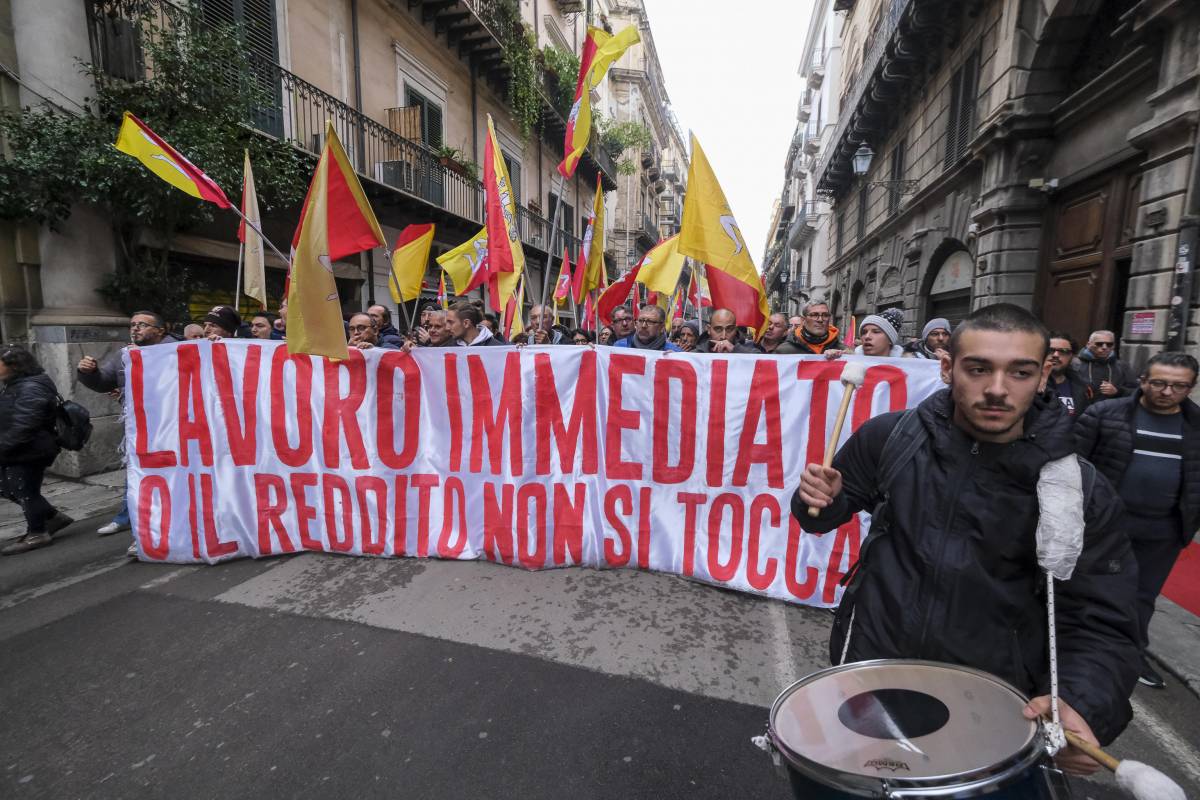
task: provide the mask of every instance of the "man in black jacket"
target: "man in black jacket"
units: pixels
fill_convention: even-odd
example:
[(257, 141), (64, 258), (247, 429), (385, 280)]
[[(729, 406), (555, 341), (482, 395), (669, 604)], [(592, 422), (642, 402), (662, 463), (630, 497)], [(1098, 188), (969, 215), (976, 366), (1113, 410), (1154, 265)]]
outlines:
[[(1200, 528), (1200, 406), (1186, 398), (1197, 381), (1198, 364), (1196, 358), (1180, 352), (1164, 352), (1151, 357), (1140, 379), (1140, 388), (1131, 396), (1093, 404), (1078, 420), (1075, 433), (1077, 453), (1092, 461), (1114, 487), (1126, 506), (1121, 526), (1128, 533), (1138, 566), (1137, 612), (1141, 647), (1148, 647), (1148, 626), (1158, 596), (1180, 553)], [(1143, 655), (1139, 682), (1157, 689), (1166, 683)]]
[(1072, 367), (1088, 387), (1089, 402), (1099, 402), (1107, 399), (1129, 396), (1138, 386), (1134, 370), (1117, 356), (1115, 334), (1108, 330), (1097, 330), (1090, 334), (1087, 344), (1072, 361)]
[[(792, 510), (807, 531), (831, 531), (862, 509), (873, 510), (872, 529), (837, 615), (830, 655), (850, 661), (877, 658), (921, 658), (966, 665), (995, 674), (1034, 698), (1024, 712), (1030, 719), (1047, 711), (1049, 677), (1044, 577), (1037, 563), (1035, 534), (1039, 513), (1036, 489), (1040, 471), (1047, 462), (1073, 455), (1072, 424), (1058, 403), (1047, 403), (1038, 390), (1046, 371), (1047, 331), (1027, 310), (1001, 303), (975, 311), (955, 330), (941, 367), (949, 387), (924, 400), (915, 411), (920, 446), (887, 487), (878, 486), (883, 446), (904, 412), (884, 415), (867, 421), (837, 454), (832, 469), (811, 463), (804, 472)], [(1090, 740), (1110, 742), (1132, 717), (1128, 699), (1136, 680), (1138, 649), (1135, 617), (1136, 568), (1127, 538), (1115, 524), (1121, 506), (1103, 476), (1083, 461), (1085, 543), (1070, 580), (1058, 584), (1056, 593), (1059, 670), (1063, 726)], [(1069, 747), (1057, 757), (1062, 768), (1079, 773), (1094, 772), (1095, 764)], [(808, 505), (820, 509), (817, 518), (807, 516)]]
[(464, 346), (495, 346), (504, 344), (496, 336), (489, 327), (483, 326), (483, 316), (475, 305), (465, 301), (461, 301), (450, 307), (447, 313), (447, 321), (449, 330), (453, 338), (460, 344)]
[(1050, 371), (1046, 382), (1047, 390), (1058, 400), (1073, 419), (1082, 414), (1088, 404), (1088, 387), (1071, 366), (1071, 361), (1075, 351), (1075, 342), (1067, 332), (1051, 332), (1049, 356)]
[(696, 352), (707, 353), (717, 353), (758, 354), (762, 352), (755, 344), (744, 340), (736, 322), (735, 314), (730, 309), (716, 309), (711, 313), (706, 334), (696, 346)]

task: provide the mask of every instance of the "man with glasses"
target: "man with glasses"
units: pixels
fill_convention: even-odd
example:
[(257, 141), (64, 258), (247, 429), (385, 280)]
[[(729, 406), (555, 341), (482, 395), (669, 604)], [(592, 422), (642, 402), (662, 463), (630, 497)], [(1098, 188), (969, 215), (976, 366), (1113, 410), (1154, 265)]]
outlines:
[(838, 340), (839, 330), (831, 324), (832, 316), (828, 304), (822, 299), (812, 299), (803, 308), (801, 319), (802, 323), (799, 327), (793, 327), (786, 340), (774, 351), (776, 355), (817, 354), (833, 355), (843, 349)]
[(627, 338), (634, 332), (634, 323), (633, 316), (629, 309), (624, 306), (619, 306), (611, 313), (611, 325), (613, 332), (612, 340), (615, 341)]
[(1108, 478), (1126, 505), (1122, 521), (1138, 564), (1138, 591), (1137, 608), (1142, 650), (1140, 683), (1161, 689), (1166, 683), (1145, 657), (1149, 623), (1158, 595), (1182, 549), (1190, 542), (1200, 526), (1200, 406), (1188, 399), (1200, 371), (1196, 357), (1179, 352), (1165, 352), (1152, 356), (1140, 378), (1140, 387), (1130, 396), (1091, 405), (1075, 424), (1076, 451), (1089, 460)]
[(723, 353), (758, 354), (762, 351), (755, 345), (743, 340), (733, 312), (728, 309), (717, 309), (711, 314), (706, 335), (696, 347), (696, 352), (709, 353)]
[(1128, 396), (1139, 386), (1132, 367), (1117, 358), (1114, 332), (1107, 330), (1097, 330), (1090, 335), (1087, 345), (1072, 362), (1072, 367), (1088, 386), (1090, 402)]
[[(79, 383), (96, 392), (109, 394), (119, 400), (123, 390), (125, 377), (122, 360), (122, 350), (118, 349), (108, 353), (99, 361), (91, 356), (84, 356), (78, 363), (76, 376)], [(146, 347), (178, 340), (167, 332), (166, 323), (160, 315), (151, 311), (138, 311), (132, 315), (129, 327), (131, 346)], [(127, 504), (123, 499), (120, 510), (112, 520), (98, 529), (97, 533), (102, 536), (111, 535), (130, 528), (130, 514)], [(131, 556), (136, 556), (136, 549), (132, 548)]]
[(375, 349), (397, 350), (401, 348), (389, 342), (385, 343), (380, 340), (375, 320), (366, 312), (359, 312), (352, 315), (347, 323), (348, 337), (348, 346), (362, 350)]
[[(680, 348), (668, 340), (665, 329), (666, 313), (660, 306), (647, 304), (640, 308), (633, 334), (616, 340), (612, 346), (656, 351), (679, 352)], [(612, 317), (616, 325), (616, 311)]]
[(1053, 330), (1050, 334), (1050, 347), (1047, 361), (1050, 365), (1046, 388), (1052, 395), (1058, 399), (1073, 419), (1082, 413), (1088, 405), (1088, 387), (1070, 366), (1075, 350), (1075, 343), (1068, 333)]

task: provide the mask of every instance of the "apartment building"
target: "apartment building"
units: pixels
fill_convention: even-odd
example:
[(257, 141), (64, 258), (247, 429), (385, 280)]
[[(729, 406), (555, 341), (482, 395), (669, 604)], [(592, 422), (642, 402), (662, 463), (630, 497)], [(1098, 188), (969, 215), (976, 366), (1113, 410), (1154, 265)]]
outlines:
[(1168, 339), (1168, 329), (1186, 330), (1186, 349), (1197, 353), (1196, 291), (1182, 297), (1176, 259), (1195, 258), (1178, 236), (1187, 198), (1196, 196), (1197, 119), (1200, 114), (1200, 11), (1194, 3), (1171, 0), (834, 0), (834, 10), (846, 15), (841, 34), (840, 113), (815, 169), (816, 188), (833, 202), (827, 272), (837, 313), (867, 314), (894, 305), (906, 310), (905, 334), (914, 334), (930, 316), (958, 319), (982, 304), (1008, 300), (1032, 309), (1051, 325), (1083, 339), (1092, 329), (1111, 328), (1121, 340), (1123, 356), (1138, 364), (1163, 346), (1183, 347), (1183, 338)]

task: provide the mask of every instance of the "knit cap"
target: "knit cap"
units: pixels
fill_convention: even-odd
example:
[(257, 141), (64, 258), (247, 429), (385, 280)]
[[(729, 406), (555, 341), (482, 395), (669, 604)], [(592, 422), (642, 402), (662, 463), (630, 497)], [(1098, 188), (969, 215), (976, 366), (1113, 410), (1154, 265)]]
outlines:
[(859, 325), (859, 329), (868, 324), (876, 325), (887, 335), (891, 343), (896, 346), (899, 342), (899, 330), (903, 323), (904, 316), (902, 309), (892, 307), (876, 315), (869, 315), (864, 318)]

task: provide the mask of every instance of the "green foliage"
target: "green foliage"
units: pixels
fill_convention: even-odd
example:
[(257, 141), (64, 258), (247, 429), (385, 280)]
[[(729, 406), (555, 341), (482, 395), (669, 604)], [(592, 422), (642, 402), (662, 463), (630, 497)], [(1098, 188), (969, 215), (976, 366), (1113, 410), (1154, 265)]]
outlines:
[(564, 119), (569, 117), (574, 101), (580, 66), (580, 59), (572, 52), (561, 49), (548, 44), (542, 50), (542, 64), (548, 79), (547, 87), (550, 92), (551, 103)]
[[(252, 62), (237, 30), (207, 28), (190, 11), (176, 10), (164, 22), (149, 14), (139, 17), (140, 50), (148, 69), (139, 81), (114, 80), (95, 64), (80, 65), (96, 84), (96, 96), (87, 100), (87, 112), (76, 115), (44, 108), (29, 108), (0, 115), (0, 135), (8, 144), (7, 155), (0, 160), (0, 218), (36, 222), (57, 229), (66, 224), (76, 202), (100, 207), (111, 217), (120, 247), (119, 274), (110, 281), (113, 302), (159, 308), (173, 296), (167, 283), (183, 284), (178, 275), (167, 277), (166, 256), (174, 235), (216, 221), (231, 228), (237, 222), (233, 215), (183, 193), (152, 174), (135, 159), (113, 148), (123, 111), (131, 111), (222, 186), (235, 204), (240, 196), (244, 149), (250, 150), (262, 212), (299, 206), (312, 168), (312, 160), (290, 144), (254, 132), (252, 121), (279, 104), (267, 87), (278, 85), (271, 66)], [(162, 274), (158, 277), (141, 271), (153, 264)], [(144, 301), (138, 300), (137, 284), (144, 284)]]
[(503, 60), (509, 71), (508, 102), (520, 127), (522, 137), (527, 138), (540, 119), (542, 98), (540, 90), (541, 74), (535, 35), (523, 22), (517, 0), (494, 0), (482, 7), (486, 23), (501, 43)]
[(651, 134), (647, 126), (633, 121), (618, 122), (612, 119), (604, 118), (597, 114), (594, 120), (601, 144), (617, 162), (618, 172), (623, 175), (636, 174), (637, 166), (634, 159), (622, 157), (627, 149), (639, 150), (650, 147), (652, 142)]
[(141, 309), (155, 309), (170, 322), (186, 321), (190, 318), (188, 311), (188, 298), (197, 287), (188, 269), (167, 262), (165, 251), (142, 249), (137, 252), (135, 267), (106, 274), (99, 293), (127, 315)]

